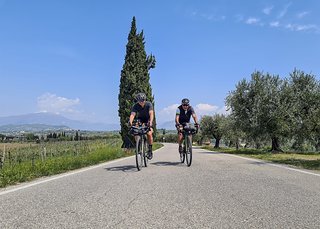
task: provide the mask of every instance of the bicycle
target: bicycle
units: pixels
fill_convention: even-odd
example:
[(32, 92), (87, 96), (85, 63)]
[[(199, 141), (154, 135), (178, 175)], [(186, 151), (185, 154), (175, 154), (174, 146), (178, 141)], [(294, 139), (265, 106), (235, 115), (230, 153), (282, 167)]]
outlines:
[(146, 133), (147, 134), (149, 130), (150, 132), (150, 127), (140, 122), (136, 122), (136, 124), (132, 126), (131, 126), (130, 130), (131, 134), (135, 136), (136, 142), (135, 154), (136, 158), (136, 166), (139, 172), (141, 170), (143, 165), (146, 167), (148, 166), (148, 154), (147, 156), (148, 150), (148, 145)]
[(183, 163), (185, 162), (188, 167), (190, 167), (192, 162), (192, 136), (198, 132), (198, 126), (195, 127), (193, 124), (189, 123), (185, 123), (181, 129), (180, 130), (180, 131), (183, 135), (183, 143), (182, 141), (183, 149), (181, 154), (180, 152), (180, 159), (181, 163)]

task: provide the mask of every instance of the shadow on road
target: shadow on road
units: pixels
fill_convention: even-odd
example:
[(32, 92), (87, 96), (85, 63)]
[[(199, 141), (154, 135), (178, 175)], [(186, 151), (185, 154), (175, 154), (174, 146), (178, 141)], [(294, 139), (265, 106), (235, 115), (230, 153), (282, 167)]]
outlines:
[(205, 151), (200, 151), (196, 153), (205, 154), (221, 154), (221, 152)]
[(137, 168), (135, 166), (131, 165), (125, 165), (123, 166), (109, 167), (105, 168), (106, 170), (111, 171), (116, 171), (131, 172), (137, 172)]
[(173, 162), (163, 161), (161, 162), (157, 162), (151, 163), (151, 164), (159, 166), (176, 166), (182, 164), (181, 162)]

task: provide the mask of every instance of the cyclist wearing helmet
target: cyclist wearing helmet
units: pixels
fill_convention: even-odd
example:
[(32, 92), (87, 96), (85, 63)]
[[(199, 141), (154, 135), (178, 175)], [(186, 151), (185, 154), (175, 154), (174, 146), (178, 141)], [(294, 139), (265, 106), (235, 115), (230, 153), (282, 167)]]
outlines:
[(149, 159), (152, 159), (153, 155), (152, 153), (153, 135), (152, 137), (153, 130), (152, 125), (153, 127), (154, 114), (152, 102), (146, 101), (146, 95), (143, 93), (138, 93), (136, 96), (137, 103), (132, 107), (131, 112), (129, 119), (129, 124), (131, 127), (135, 118), (135, 117), (140, 120), (140, 122), (146, 124), (150, 127), (150, 131), (147, 134), (148, 141), (149, 145), (148, 156)]
[(199, 127), (197, 117), (193, 108), (189, 103), (189, 99), (185, 98), (183, 100), (182, 98), (181, 105), (177, 108), (176, 112), (176, 116), (175, 120), (176, 126), (178, 130), (178, 135), (179, 151), (181, 154), (182, 150), (182, 145), (183, 136), (180, 130), (180, 128), (184, 126), (185, 124), (190, 122), (191, 116), (192, 116), (196, 126)]

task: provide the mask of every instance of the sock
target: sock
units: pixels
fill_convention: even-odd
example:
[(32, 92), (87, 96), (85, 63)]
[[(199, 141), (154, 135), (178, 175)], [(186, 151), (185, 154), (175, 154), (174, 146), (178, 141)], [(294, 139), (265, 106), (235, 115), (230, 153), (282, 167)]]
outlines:
[(152, 145), (153, 144), (149, 145), (149, 150), (152, 151)]

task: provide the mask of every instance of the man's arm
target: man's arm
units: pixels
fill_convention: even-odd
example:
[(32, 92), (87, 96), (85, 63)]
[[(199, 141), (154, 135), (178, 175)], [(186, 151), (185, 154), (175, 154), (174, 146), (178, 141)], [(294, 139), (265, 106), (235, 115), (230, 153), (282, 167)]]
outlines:
[(180, 125), (179, 120), (179, 114), (177, 114), (175, 120), (176, 125)]
[(176, 116), (175, 121), (176, 125), (180, 125), (179, 120), (180, 114), (180, 110), (178, 107), (176, 111)]
[(154, 111), (153, 110), (149, 110), (150, 121), (149, 125), (150, 123), (150, 127), (152, 127), (154, 118)]
[(193, 112), (192, 116), (194, 120), (195, 124), (198, 124), (197, 115), (194, 113)]
[(135, 112), (131, 112), (129, 119), (129, 123), (131, 127), (136, 114)]

